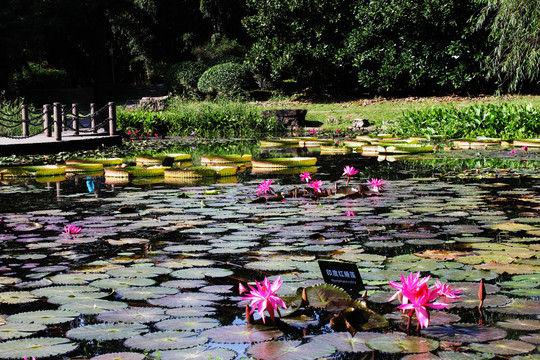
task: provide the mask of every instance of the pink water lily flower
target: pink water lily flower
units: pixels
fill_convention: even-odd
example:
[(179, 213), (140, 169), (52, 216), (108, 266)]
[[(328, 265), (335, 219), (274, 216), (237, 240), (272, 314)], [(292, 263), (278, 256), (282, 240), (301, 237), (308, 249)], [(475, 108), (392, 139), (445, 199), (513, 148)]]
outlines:
[(517, 153), (516, 149), (512, 149), (509, 153), (510, 154), (516, 154)]
[(526, 145), (522, 147), (522, 150), (525, 152), (527, 152), (528, 148)]
[(411, 317), (413, 312), (415, 313), (420, 327), (421, 329), (429, 327), (429, 308), (433, 308), (439, 310), (448, 307), (448, 304), (433, 302), (438, 296), (440, 294), (436, 291), (432, 291), (424, 284), (418, 291), (412, 292), (405, 290), (403, 292), (403, 296), (409, 299), (410, 303), (399, 305), (398, 308), (404, 310), (410, 310), (407, 316)]
[(367, 180), (367, 181), (369, 185), (368, 186), (371, 190), (375, 192), (379, 192), (384, 189), (384, 185), (387, 183), (382, 179), (380, 179), (372, 178), (371, 180)]
[(308, 173), (310, 172), (304, 172), (300, 174), (300, 177), (302, 181), (304, 181), (309, 182), (312, 178), (310, 174)]
[(69, 224), (69, 225), (64, 226), (64, 230), (63, 233), (67, 235), (77, 234), (81, 232), (82, 229), (80, 227)]
[(359, 170), (358, 172), (354, 167), (350, 166), (345, 166), (342, 176), (346, 176), (347, 178), (347, 184), (346, 184), (348, 187), (350, 180), (351, 176), (358, 174)]
[(283, 283), (279, 276), (271, 283), (266, 277), (261, 283), (255, 281), (257, 289), (248, 284), (248, 286), (251, 290), (247, 296), (240, 298), (243, 300), (251, 300), (249, 306), (251, 309), (250, 314), (253, 314), (258, 307), (258, 313), (261, 317), (265, 324), (265, 318), (264, 311), (267, 311), (273, 321), (275, 322), (275, 318), (274, 311), (277, 311), (281, 317), (278, 306), (280, 306), (285, 309), (288, 309), (285, 303), (279, 296), (275, 295)]
[(441, 283), (439, 280), (436, 280), (436, 285), (430, 289), (435, 291), (441, 296), (443, 296), (447, 298), (451, 298), (453, 299), (458, 298), (461, 296), (459, 294), (464, 290), (460, 289), (456, 289), (456, 287), (451, 288), (449, 285)]
[(355, 213), (352, 211), (345, 211), (345, 213), (347, 217), (351, 217), (355, 216)]
[(266, 180), (262, 182), (258, 187), (257, 195), (259, 196), (262, 194), (266, 195), (267, 194), (270, 192), (272, 192), (273, 194), (274, 191), (271, 186), (271, 185), (273, 182), (273, 180)]
[(309, 187), (315, 189), (313, 190), (317, 193), (321, 193), (322, 180), (317, 180), (310, 183), (308, 185)]
[(420, 280), (420, 271), (415, 274), (413, 272), (406, 277), (401, 273), (401, 284), (396, 282), (389, 282), (389, 285), (398, 291), (387, 301), (391, 302), (398, 298), (401, 303), (404, 304), (408, 303), (409, 299), (405, 294), (406, 293), (413, 296), (420, 291), (422, 287), (426, 285), (430, 278), (430, 275)]

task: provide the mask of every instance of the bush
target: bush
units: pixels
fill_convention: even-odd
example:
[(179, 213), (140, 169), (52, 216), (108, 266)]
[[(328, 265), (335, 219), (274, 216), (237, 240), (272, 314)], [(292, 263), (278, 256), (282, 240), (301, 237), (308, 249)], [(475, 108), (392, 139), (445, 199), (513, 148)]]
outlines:
[(66, 71), (61, 69), (49, 68), (47, 62), (42, 62), (40, 63), (29, 63), (27, 67), (23, 68), (22, 72), (15, 74), (13, 78), (16, 88), (20, 90), (35, 89), (68, 87), (70, 84), (70, 79)]
[(473, 138), (478, 136), (497, 137), (505, 139), (536, 138), (540, 136), (540, 108), (529, 105), (528, 106), (504, 104), (498, 105), (491, 104), (485, 105), (475, 105), (464, 108), (446, 107), (431, 108), (429, 109), (404, 112), (391, 126), (389, 131), (397, 135), (417, 136), (430, 135), (443, 135), (449, 138)]
[(254, 88), (254, 82), (253, 77), (247, 66), (236, 63), (222, 63), (214, 66), (205, 71), (203, 75), (199, 78), (198, 87), (199, 91), (208, 95), (236, 95)]
[(203, 73), (207, 70), (208, 66), (201, 62), (193, 61), (183, 61), (172, 66), (165, 76), (165, 84), (171, 92), (183, 96), (194, 96), (197, 92), (197, 86), (199, 79)]

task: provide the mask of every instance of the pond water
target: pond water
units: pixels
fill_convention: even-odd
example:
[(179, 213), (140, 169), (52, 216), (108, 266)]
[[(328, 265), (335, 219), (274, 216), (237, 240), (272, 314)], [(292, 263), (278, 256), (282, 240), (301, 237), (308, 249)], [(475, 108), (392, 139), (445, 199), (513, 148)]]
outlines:
[[(235, 177), (208, 183), (165, 183), (157, 179), (117, 185), (101, 177), (72, 176), (65, 181), (41, 183), (34, 180), (3, 181), (0, 187), (1, 216), (0, 233), (0, 359), (44, 358), (49, 359), (197, 359), (320, 359), (486, 359), (491, 358), (540, 359), (540, 185), (538, 151), (509, 156), (506, 151), (463, 151), (437, 156), (431, 154), (408, 160), (347, 155), (319, 155), (314, 148), (306, 154), (318, 157), (317, 166), (308, 170), (327, 189), (343, 188), (346, 180), (341, 176), (344, 166), (353, 166), (361, 172), (351, 178), (351, 188), (366, 184), (366, 179), (383, 178), (387, 183), (383, 191), (360, 196), (340, 194), (321, 197), (288, 197), (283, 200), (263, 200), (255, 195), (261, 181), (272, 179), (274, 191), (286, 193), (295, 188), (305, 188), (296, 170), (288, 174), (252, 172), (249, 168)], [(292, 313), (299, 303), (296, 290), (323, 283), (318, 260), (356, 263), (367, 291), (365, 305), (387, 319), (370, 325), (362, 321), (354, 324), (356, 335), (334, 326), (339, 309), (327, 305), (337, 293), (322, 287), (318, 299)], [(415, 316), (407, 337), (407, 317), (397, 309), (398, 302), (386, 302), (395, 292), (387, 283), (417, 270), (427, 276), (463, 290), (462, 296), (443, 311), (432, 310), (430, 326), (417, 332)], [(278, 293), (290, 304), (275, 328), (268, 316), (264, 327), (258, 315), (249, 326), (237, 284), (272, 279), (279, 275), (284, 282)], [(479, 281), (484, 280), (487, 294), (482, 313), (477, 309)], [(61, 233), (68, 223), (82, 228), (81, 232), (70, 237)], [(269, 157), (280, 150), (261, 150), (256, 156)]]

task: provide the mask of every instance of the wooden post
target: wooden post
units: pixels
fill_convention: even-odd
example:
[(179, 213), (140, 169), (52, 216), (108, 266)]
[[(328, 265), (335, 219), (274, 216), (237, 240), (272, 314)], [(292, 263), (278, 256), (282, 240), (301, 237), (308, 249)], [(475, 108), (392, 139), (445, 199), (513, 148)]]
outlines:
[(43, 106), (43, 115), (44, 127), (45, 133), (47, 137), (52, 137), (52, 131), (50, 126), (51, 124), (50, 104), (46, 104), (44, 105)]
[(114, 102), (109, 102), (108, 104), (109, 118), (109, 135), (111, 136), (115, 135), (116, 131), (116, 108)]
[(61, 106), (61, 112), (62, 126), (62, 130), (64, 131), (68, 130), (67, 121), (66, 106), (67, 105), (63, 104)]
[(77, 136), (79, 135), (79, 122), (78, 109), (78, 105), (77, 103), (73, 103), (72, 106), (72, 111), (73, 119), (72, 126), (74, 130), (74, 135)]
[(61, 103), (55, 102), (53, 105), (53, 113), (54, 129), (55, 137), (56, 141), (61, 141), (62, 139), (62, 131), (61, 110)]
[(28, 110), (26, 104), (23, 104), (22, 107), (21, 112), (22, 124), (22, 136), (24, 137), (28, 137), (29, 135), (29, 127)]
[(97, 132), (96, 126), (95, 111), (95, 103), (92, 103), (91, 102), (90, 107), (91, 126), (92, 133), (96, 134)]

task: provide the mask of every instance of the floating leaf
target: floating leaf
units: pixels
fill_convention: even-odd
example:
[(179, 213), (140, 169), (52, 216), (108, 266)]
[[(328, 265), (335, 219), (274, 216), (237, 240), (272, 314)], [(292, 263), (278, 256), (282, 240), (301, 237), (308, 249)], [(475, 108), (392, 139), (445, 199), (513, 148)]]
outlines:
[(538, 229), (535, 227), (527, 224), (513, 223), (502, 223), (495, 225), (491, 226), (491, 229), (498, 230), (508, 231), (512, 232), (527, 231)]
[(315, 286), (306, 288), (306, 293), (309, 305), (314, 307), (325, 308), (331, 304), (335, 304), (344, 300), (348, 303), (351, 299), (347, 292), (340, 288), (331, 284), (323, 284)]
[(97, 356), (91, 358), (90, 360), (143, 360), (146, 356), (143, 354), (131, 352), (122, 352), (120, 353), (112, 353), (104, 354)]
[(0, 303), (11, 304), (21, 304), (33, 302), (39, 300), (35, 295), (29, 292), (25, 291), (9, 291), (0, 293)]
[(37, 358), (48, 357), (64, 354), (72, 351), (76, 349), (78, 345), (65, 338), (59, 338), (42, 337), (38, 338), (32, 338), (28, 339), (12, 340), (0, 343), (0, 359), (17, 359), (35, 357)]
[(110, 295), (103, 292), (82, 292), (80, 293), (73, 293), (53, 296), (48, 298), (47, 301), (52, 304), (56, 304), (61, 305), (69, 303), (102, 298)]
[(536, 333), (530, 333), (532, 334), (521, 336), (520, 336), (519, 340), (534, 344), (539, 345), (540, 343), (540, 334)]
[(114, 278), (100, 279), (92, 282), (90, 285), (98, 288), (111, 289), (115, 289), (123, 287), (142, 286), (149, 286), (155, 284), (155, 280), (147, 278), (138, 278)]
[(180, 317), (206, 316), (213, 316), (216, 312), (216, 308), (207, 306), (192, 306), (188, 307), (184, 307), (174, 308), (166, 310), (166, 314), (171, 316)]
[(60, 310), (70, 310), (79, 312), (86, 315), (98, 314), (106, 310), (112, 310), (119, 309), (127, 307), (127, 304), (122, 302), (99, 299), (91, 299), (89, 300), (82, 300), (82, 301), (65, 304), (60, 306)]
[(37, 323), (40, 324), (57, 324), (69, 322), (75, 319), (80, 313), (75, 311), (61, 310), (43, 310), (39, 311), (35, 311), (18, 313), (10, 316), (7, 319), (8, 322)]
[(211, 347), (198, 346), (193, 348), (174, 350), (159, 351), (150, 355), (150, 359), (163, 360), (206, 360), (210, 359), (231, 360), (235, 358), (237, 354), (234, 350), (217, 347)]
[(124, 343), (125, 346), (142, 350), (160, 350), (179, 349), (192, 347), (204, 344), (209, 340), (206, 336), (197, 334), (192, 332), (166, 331), (156, 332), (143, 335), (138, 335), (127, 339)]
[(268, 341), (283, 336), (282, 332), (276, 329), (270, 327), (259, 325), (252, 325), (248, 324), (246, 325), (237, 325), (223, 326), (203, 331), (202, 333), (212, 341), (218, 343), (250, 343)]
[(70, 273), (68, 274), (60, 274), (50, 277), (51, 281), (56, 284), (77, 285), (87, 284), (90, 282), (95, 280), (110, 277), (105, 274), (97, 274), (75, 273)]
[(143, 266), (134, 266), (130, 267), (113, 269), (106, 273), (115, 277), (119, 277), (123, 278), (124, 277), (128, 278), (135, 277), (154, 277), (167, 274), (171, 272), (171, 270), (163, 267)]
[(514, 330), (529, 331), (533, 331), (540, 330), (540, 320), (526, 319), (508, 319), (497, 323), (498, 326), (509, 329)]
[(100, 290), (98, 288), (90, 286), (53, 286), (49, 287), (36, 289), (31, 291), (35, 296), (42, 297), (50, 297), (59, 295), (63, 295), (79, 293), (84, 292), (96, 292)]
[(469, 344), (470, 348), (476, 351), (493, 354), (502, 355), (514, 355), (528, 353), (534, 350), (536, 346), (525, 342), (513, 340), (498, 340), (486, 344), (482, 343), (473, 343)]
[(428, 339), (420, 337), (410, 336), (400, 333), (390, 333), (370, 339), (366, 341), (367, 346), (374, 350), (384, 353), (423, 353), (435, 350), (439, 345), (438, 341)]
[(206, 277), (225, 277), (233, 275), (233, 273), (231, 270), (218, 268), (190, 268), (188, 269), (183, 269), (174, 271), (170, 274), (172, 277), (184, 279), (202, 279)]
[(299, 340), (292, 341), (283, 340), (279, 341), (274, 341), (264, 342), (252, 345), (245, 352), (256, 359), (269, 360), (273, 359), (280, 360), (313, 360), (331, 355), (337, 350), (334, 346), (320, 342), (311, 342), (304, 344)]
[(37, 323), (28, 323), (10, 322), (0, 326), (0, 340), (6, 340), (10, 339), (21, 338), (30, 336), (39, 331), (46, 329), (45, 325)]
[(151, 287), (138, 287), (120, 288), (116, 289), (116, 293), (124, 299), (129, 300), (145, 300), (155, 298), (159, 298), (163, 297), (167, 295), (171, 295), (175, 294), (179, 292), (179, 290), (174, 288), (159, 286), (155, 286)]
[(208, 329), (219, 326), (220, 322), (216, 319), (200, 317), (184, 317), (176, 319), (169, 319), (161, 321), (155, 324), (155, 327), (160, 330), (171, 330), (192, 331), (196, 331)]
[(347, 332), (336, 332), (334, 333), (329, 333), (315, 336), (312, 340), (312, 342), (321, 342), (326, 343), (332, 345), (336, 347), (337, 351), (344, 352), (360, 353), (365, 352), (369, 352), (373, 350), (366, 345), (366, 341), (375, 337), (381, 336), (381, 333), (369, 332), (357, 332), (354, 336)]
[(116, 310), (112, 310), (101, 312), (97, 317), (98, 321), (112, 322), (135, 323), (150, 323), (160, 321), (166, 319), (170, 317), (169, 315), (165, 315), (164, 309), (159, 308), (141, 307), (136, 308), (131, 308)]
[(213, 305), (220, 300), (224, 298), (216, 294), (204, 293), (197, 293), (181, 293), (174, 295), (167, 296), (157, 299), (149, 299), (148, 302), (153, 305), (169, 307), (196, 306), (206, 306)]
[(435, 337), (441, 340), (461, 342), (482, 341), (488, 341), (501, 339), (505, 338), (507, 334), (505, 330), (499, 328), (494, 326), (481, 325), (475, 324), (458, 323), (439, 326), (431, 326), (421, 331), (425, 336)]
[(67, 337), (72, 339), (89, 341), (94, 340), (101, 341), (125, 339), (148, 331), (146, 326), (138, 324), (126, 324), (122, 323), (114, 324), (99, 324), (77, 327), (70, 330), (66, 333)]
[(509, 304), (504, 307), (499, 307), (491, 308), (488, 310), (502, 313), (509, 314), (532, 315), (536, 315), (540, 313), (540, 300), (524, 299), (513, 299), (513, 301)]

